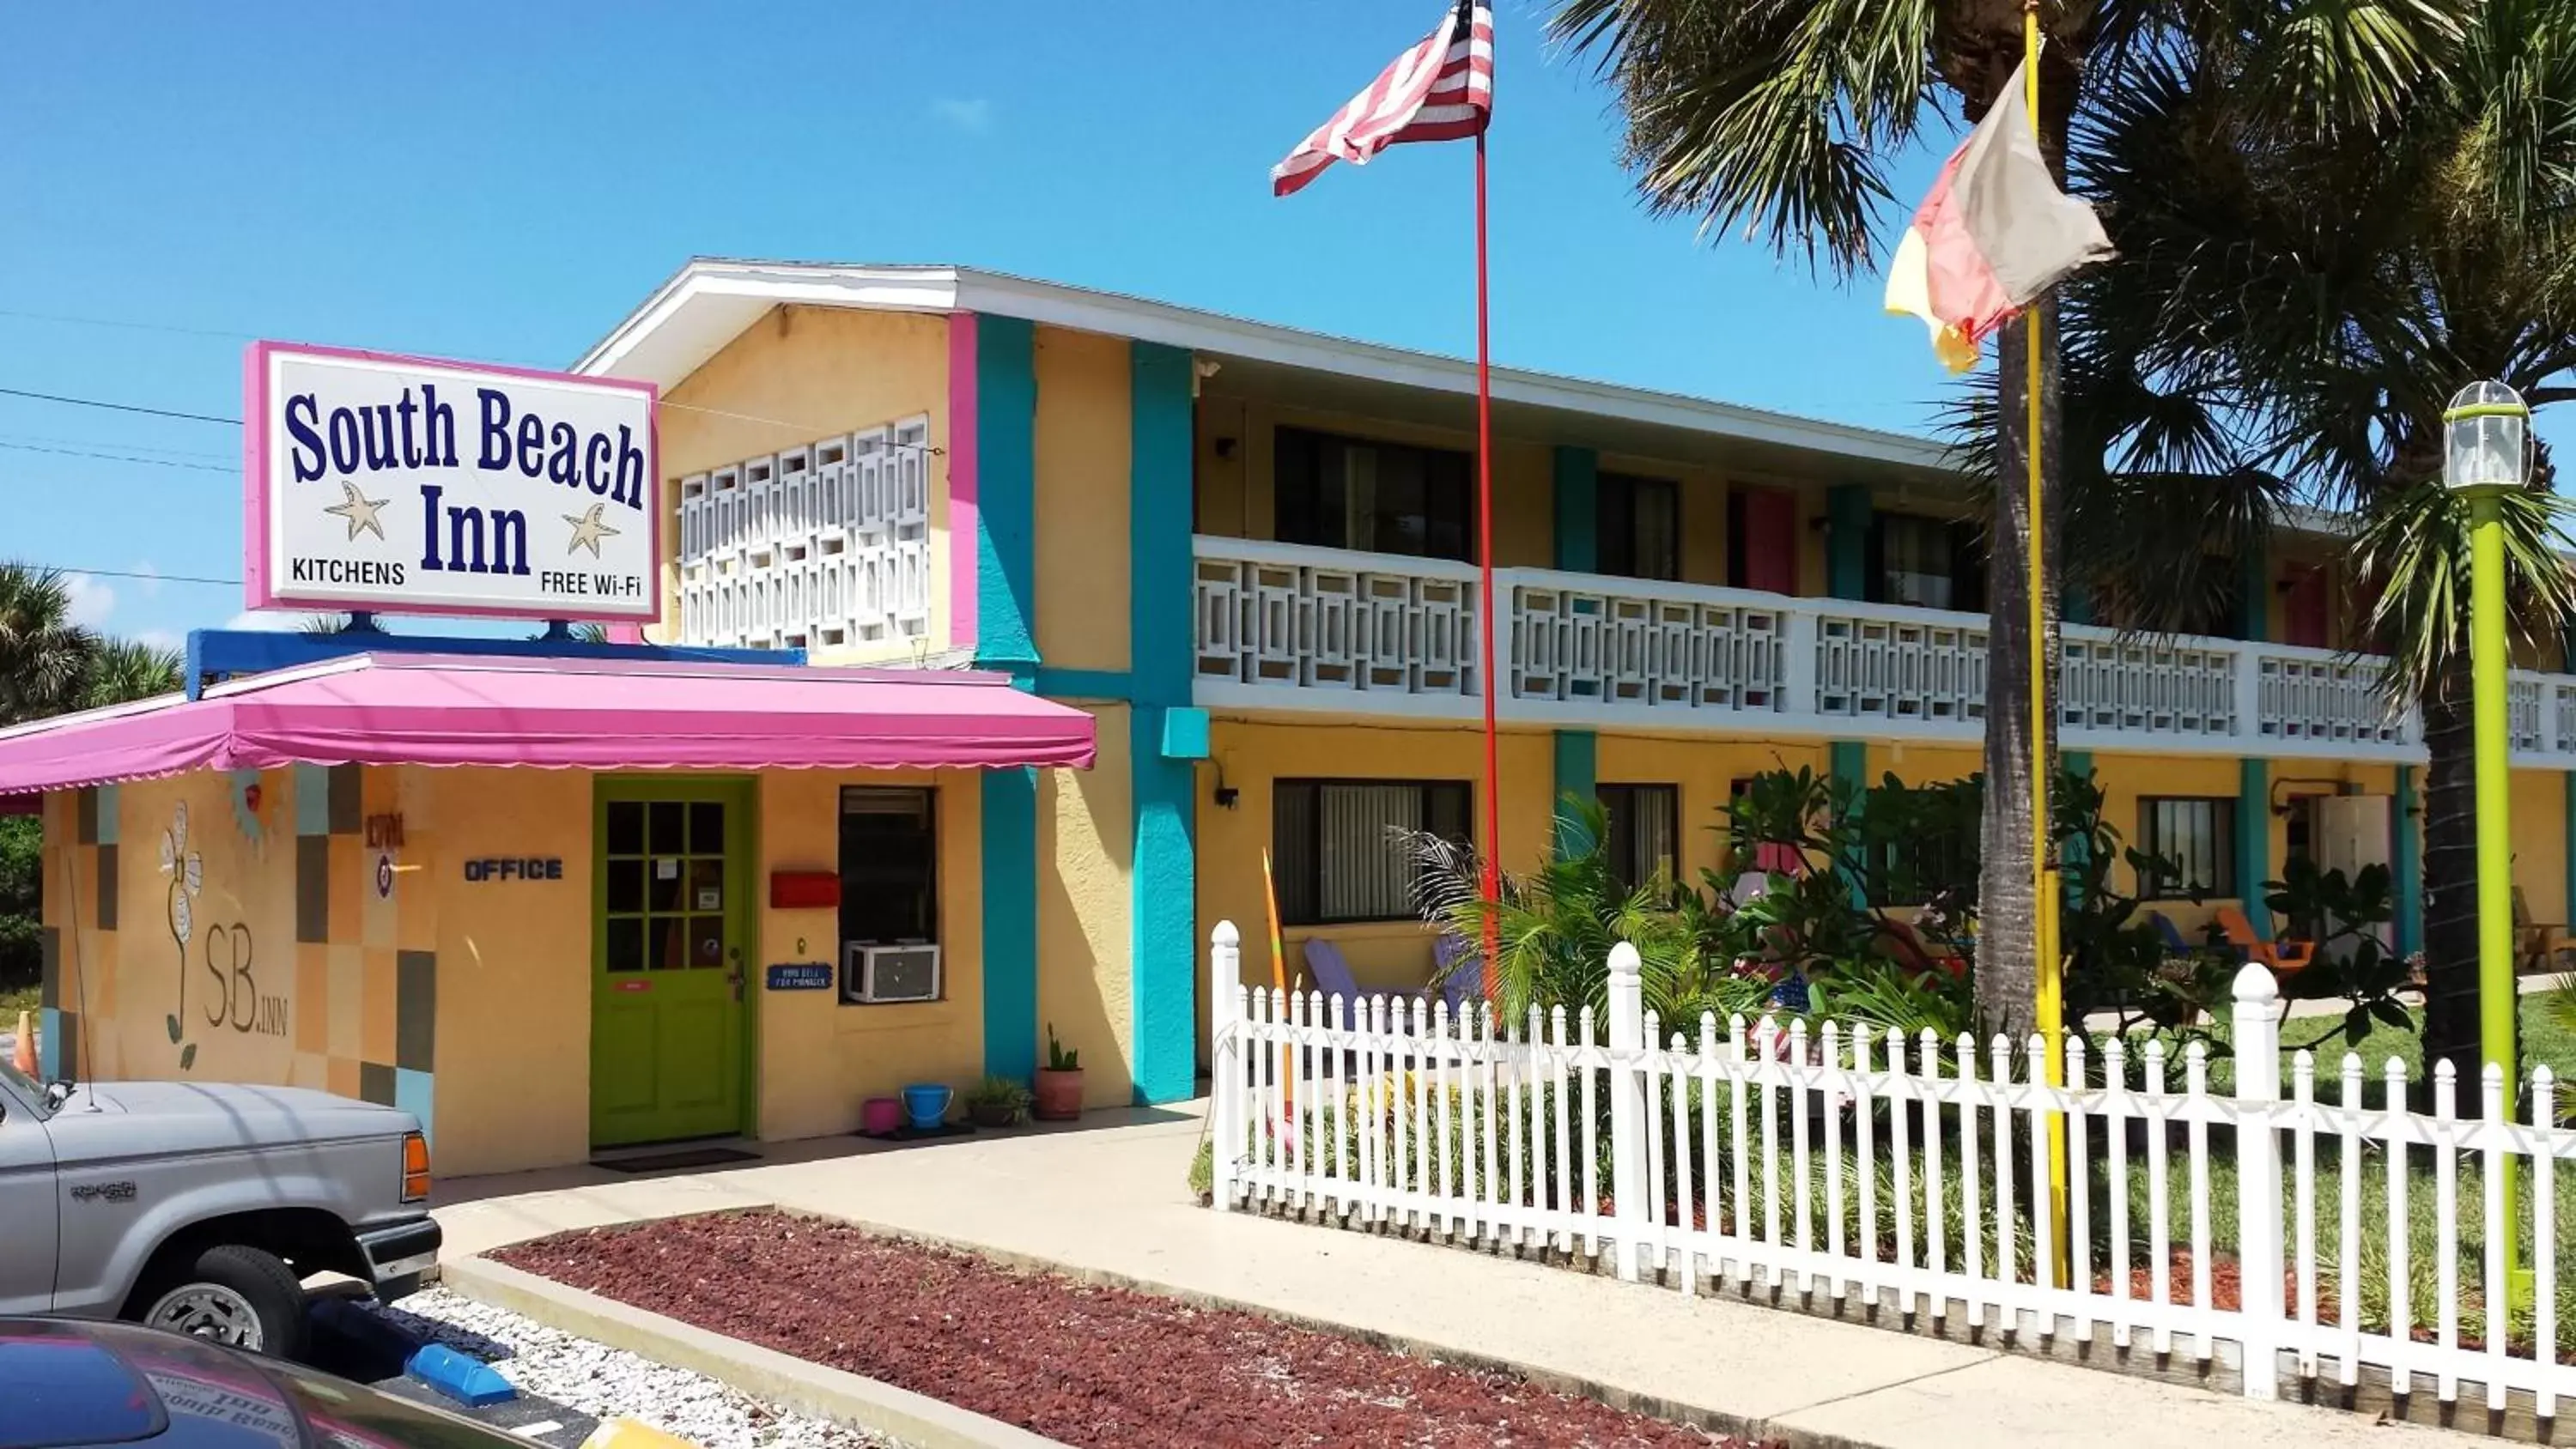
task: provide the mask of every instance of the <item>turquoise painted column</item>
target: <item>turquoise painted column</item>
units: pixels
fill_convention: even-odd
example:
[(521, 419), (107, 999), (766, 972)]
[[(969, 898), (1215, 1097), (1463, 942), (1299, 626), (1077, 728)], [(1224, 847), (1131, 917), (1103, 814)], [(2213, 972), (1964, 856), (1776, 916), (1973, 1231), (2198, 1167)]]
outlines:
[[(2394, 796), (2391, 807), (2391, 868), (2393, 879), (2393, 923), (2396, 948), (2402, 957), (2423, 949), (2423, 870), (2418, 816), (2420, 809), (2415, 766), (2398, 766), (2394, 771)], [(2576, 775), (2569, 775), (2568, 795), (2571, 805), (2576, 805)], [(2571, 852), (2568, 866), (2572, 885), (2576, 883), (2576, 852)], [(2571, 816), (2571, 830), (2576, 830), (2576, 816)]]
[[(1039, 660), (1034, 640), (1034, 413), (1036, 397), (1032, 324), (1027, 320), (979, 315), (974, 320), (973, 410), (976, 474), (976, 666), (1006, 672), (1020, 688), (1033, 689)], [(1027, 1081), (1037, 1069), (1037, 830), (1034, 771), (1019, 767), (984, 772), (981, 793), (981, 882), (985, 1063), (987, 1073)]]
[[(1868, 785), (1868, 745), (1861, 741), (1831, 741), (1828, 747), (1828, 773), (1837, 782), (1846, 782), (1864, 792)], [(1854, 905), (1867, 907), (1866, 890), (1861, 880), (1854, 878), (1849, 882)]]
[(1556, 569), (1590, 573), (1598, 569), (1598, 457), (1594, 449), (1560, 445), (1554, 449), (1553, 482), (1553, 556)]
[(1592, 731), (1560, 730), (1554, 736), (1555, 849), (1560, 856), (1580, 855), (1593, 843), (1578, 817), (1566, 807), (1567, 796), (1586, 801), (1597, 797), (1597, 737)]
[[(1587, 573), (1598, 571), (1598, 457), (1594, 449), (1559, 445), (1553, 452), (1553, 563), (1558, 570)], [(1578, 853), (1590, 844), (1576, 817), (1565, 808), (1567, 795), (1587, 800), (1597, 797), (1597, 735), (1589, 730), (1558, 730), (1554, 737), (1554, 765), (1551, 807), (1555, 821), (1555, 849), (1560, 856)]]
[(1139, 1105), (1185, 1100), (1194, 1095), (1196, 1070), (1196, 991), (1195, 760), (1208, 754), (1206, 717), (1192, 707), (1192, 550), (1194, 418), (1192, 353), (1184, 349), (1133, 341), (1130, 345), (1131, 393), (1130, 566), (1130, 716), (1134, 855), (1131, 883), (1134, 1096)]
[[(2069, 894), (2069, 904), (2081, 905), (2081, 901), (2074, 896), (2075, 876), (2089, 864), (2090, 840), (2080, 834), (2068, 839), (2063, 851), (2064, 878)], [(2094, 760), (2091, 751), (2075, 750), (2060, 750), (2061, 775), (2090, 780), (2094, 772)], [(2058, 785), (2052, 785), (2052, 800), (2062, 799)]]
[(2240, 783), (2236, 814), (2236, 865), (2233, 891), (2258, 936), (2270, 939), (2271, 925), (2264, 884), (2270, 877), (2270, 841), (2269, 776), (2267, 760), (2249, 758), (2240, 761)]
[(1840, 484), (1827, 489), (1827, 592), (1834, 599), (1861, 600), (1866, 599), (1868, 544), (1874, 512), (1870, 490), (1861, 484)]
[(2249, 641), (2265, 641), (2269, 634), (2270, 569), (2267, 551), (2258, 546), (2239, 558), (2238, 626), (2241, 639)]

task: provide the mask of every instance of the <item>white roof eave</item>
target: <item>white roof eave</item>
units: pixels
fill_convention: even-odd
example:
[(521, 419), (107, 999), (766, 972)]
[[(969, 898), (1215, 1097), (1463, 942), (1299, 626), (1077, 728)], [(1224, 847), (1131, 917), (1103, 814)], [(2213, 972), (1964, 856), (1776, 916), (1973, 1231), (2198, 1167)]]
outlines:
[[(805, 305), (922, 312), (980, 312), (1383, 383), (1472, 395), (1476, 369), (1468, 360), (1339, 338), (1121, 295), (954, 267), (854, 266), (699, 259), (686, 265), (574, 365), (577, 372), (677, 384), (775, 305)], [(1490, 375), (1496, 401), (1569, 411), (1912, 468), (1947, 471), (1944, 446), (1931, 440), (1671, 394), (1515, 369), (1495, 368)]]

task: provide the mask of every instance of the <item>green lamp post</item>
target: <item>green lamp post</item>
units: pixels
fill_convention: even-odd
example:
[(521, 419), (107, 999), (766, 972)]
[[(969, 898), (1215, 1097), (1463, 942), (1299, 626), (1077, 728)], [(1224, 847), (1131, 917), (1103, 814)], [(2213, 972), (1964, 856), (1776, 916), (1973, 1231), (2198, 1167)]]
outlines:
[[(2501, 382), (2481, 381), (2459, 390), (2444, 413), (2444, 482), (2467, 499), (2471, 509), (2471, 640), (2475, 769), (2481, 1061), (2502, 1069), (2504, 1110), (2511, 1117), (2519, 1100), (2514, 965), (2507, 615), (2501, 497), (2526, 485), (2530, 468), (2529, 408), (2515, 390)], [(2528, 1297), (2517, 1229), (2509, 1227), (2506, 1248), (2509, 1302)], [(2505, 1222), (2519, 1224), (2513, 1166), (2503, 1165)], [(2458, 1085), (2474, 1102), (2481, 1085), (2473, 1079)]]

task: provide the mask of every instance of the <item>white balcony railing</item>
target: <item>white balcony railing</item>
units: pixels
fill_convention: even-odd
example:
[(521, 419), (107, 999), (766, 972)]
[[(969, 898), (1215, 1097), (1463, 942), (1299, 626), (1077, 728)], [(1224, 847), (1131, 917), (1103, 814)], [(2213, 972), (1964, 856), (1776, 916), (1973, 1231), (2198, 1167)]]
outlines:
[[(1510, 567), (1494, 571), (1501, 615), (1499, 712), (1506, 720), (1641, 730), (1973, 742), (1985, 728), (1988, 628), (1984, 615)], [(1203, 536), (1195, 539), (1197, 700), (1211, 707), (1469, 719), (1480, 713), (1477, 569), (1455, 562)], [(2390, 714), (2379, 693), (2381, 662), (2300, 646), (2191, 637), (2125, 638), (2108, 629), (2064, 627), (2058, 699), (2062, 745), (2404, 762), (2422, 758), (2420, 730), (2412, 714)], [(2526, 763), (2576, 767), (2576, 676), (2515, 673), (2510, 724), (2516, 754)]]

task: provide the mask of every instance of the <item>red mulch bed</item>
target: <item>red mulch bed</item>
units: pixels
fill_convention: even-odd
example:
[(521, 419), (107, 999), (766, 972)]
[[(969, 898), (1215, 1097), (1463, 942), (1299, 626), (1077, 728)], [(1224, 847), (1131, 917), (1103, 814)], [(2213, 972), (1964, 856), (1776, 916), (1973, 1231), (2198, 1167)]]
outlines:
[(1011, 1270), (979, 1257), (770, 1211), (660, 1221), (541, 1239), (494, 1255), (513, 1266), (746, 1341), (879, 1380), (1079, 1446), (1142, 1449), (1301, 1445), (1436, 1449), (1501, 1446), (1596, 1446), (1600, 1449), (1702, 1449), (1746, 1443), (1535, 1387), (1514, 1376), (1419, 1359), (1238, 1311), (1199, 1309), (1170, 1298)]

